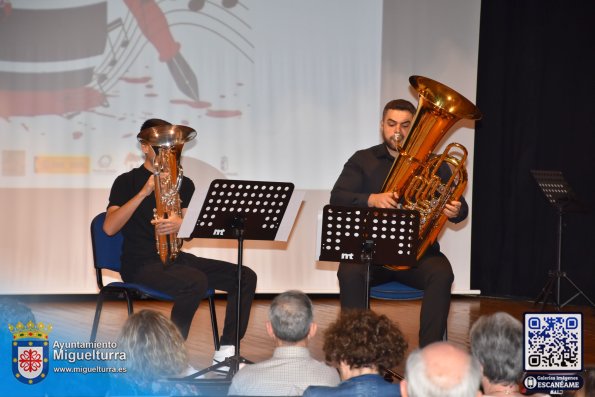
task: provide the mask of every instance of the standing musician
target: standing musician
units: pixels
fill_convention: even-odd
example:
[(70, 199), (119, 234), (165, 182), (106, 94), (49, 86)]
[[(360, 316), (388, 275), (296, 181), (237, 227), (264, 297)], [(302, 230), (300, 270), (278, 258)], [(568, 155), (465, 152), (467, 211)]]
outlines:
[[(407, 137), (416, 109), (410, 102), (403, 99), (397, 99), (387, 103), (384, 108), (380, 126), (383, 143), (357, 152), (347, 161), (331, 192), (330, 203), (334, 205), (385, 208), (398, 208), (399, 198), (394, 192), (379, 193), (395, 159), (399, 154), (397, 145)], [(442, 339), (446, 329), (450, 303), (451, 288), (454, 277), (451, 265), (445, 255), (440, 251), (439, 244), (436, 242), (428, 248), (415, 267), (401, 271), (394, 271), (377, 265), (370, 268), (370, 285), (375, 285), (395, 280), (424, 291), (420, 317), (419, 346), (422, 347)], [(357, 263), (340, 263), (337, 276), (339, 280), (341, 308), (365, 308), (367, 267)], [(462, 222), (468, 215), (468, 206), (463, 197), (458, 201), (452, 201), (446, 204), (443, 212), (452, 223)], [(445, 163), (437, 172), (443, 181), (450, 179), (451, 171)]]
[[(214, 363), (235, 355), (235, 347), (237, 283), (237, 268), (235, 264), (217, 260), (198, 257), (186, 252), (180, 252), (173, 262), (164, 265), (156, 249), (155, 235), (167, 235), (178, 232), (195, 188), (193, 181), (184, 176), (179, 191), (182, 217), (173, 214), (166, 218), (154, 219), (154, 211), (156, 207), (154, 167), (155, 151), (148, 143), (142, 142), (141, 147), (146, 159), (142, 165), (117, 177), (111, 189), (105, 222), (103, 228), (108, 235), (113, 235), (122, 230), (124, 241), (121, 259), (122, 265), (121, 274), (124, 281), (142, 284), (173, 296), (174, 300), (170, 319), (177, 325), (183, 337), (187, 339), (192, 321), (200, 302), (205, 296), (208, 289), (227, 291), (227, 306), (220, 350), (215, 352)], [(251, 305), (254, 298), (257, 278), (255, 272), (244, 266), (242, 276), (240, 337), (243, 337), (247, 329)], [(152, 127), (171, 126), (167, 121), (156, 119), (149, 119), (141, 126), (141, 131)]]

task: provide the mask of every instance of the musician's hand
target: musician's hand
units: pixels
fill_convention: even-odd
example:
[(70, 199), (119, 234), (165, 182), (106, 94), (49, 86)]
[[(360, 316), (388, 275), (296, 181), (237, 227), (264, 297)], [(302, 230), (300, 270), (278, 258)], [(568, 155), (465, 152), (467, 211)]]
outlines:
[(454, 218), (458, 216), (460, 212), (461, 205), (461, 201), (452, 201), (449, 203), (445, 204), (445, 206), (443, 210), (443, 214), (449, 218)]
[(398, 204), (398, 195), (394, 192), (386, 192), (384, 193), (370, 194), (368, 201), (368, 206), (376, 208), (397, 208)]
[(176, 233), (178, 232), (181, 226), (182, 222), (182, 218), (176, 214), (171, 214), (168, 218), (164, 218), (154, 219), (150, 222), (155, 226), (156, 233), (159, 235), (166, 235)]
[(146, 182), (142, 189), (141, 188), (141, 193), (146, 197), (152, 194), (154, 190), (155, 183), (154, 182), (154, 177), (155, 176), (151, 175)]

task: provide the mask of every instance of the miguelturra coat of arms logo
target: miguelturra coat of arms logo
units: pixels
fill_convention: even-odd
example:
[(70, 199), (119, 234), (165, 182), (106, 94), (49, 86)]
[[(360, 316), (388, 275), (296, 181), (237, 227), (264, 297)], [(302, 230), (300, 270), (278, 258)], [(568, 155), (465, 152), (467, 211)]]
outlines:
[(36, 324), (30, 320), (25, 326), (20, 321), (14, 326), (9, 323), (9, 330), (13, 334), (12, 349), (12, 367), (13, 373), (16, 379), (25, 384), (35, 384), (45, 379), (49, 370), (49, 342), (48, 335), (52, 329), (52, 324), (45, 325), (42, 321)]

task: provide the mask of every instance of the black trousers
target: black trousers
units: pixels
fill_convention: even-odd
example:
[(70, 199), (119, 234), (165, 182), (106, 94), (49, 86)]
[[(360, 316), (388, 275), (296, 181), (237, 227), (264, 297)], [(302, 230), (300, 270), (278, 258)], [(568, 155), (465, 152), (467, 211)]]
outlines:
[[(433, 342), (442, 340), (446, 327), (450, 304), (451, 287), (454, 280), (454, 275), (449, 261), (440, 251), (434, 252), (428, 251), (419, 261), (417, 267), (402, 271), (393, 271), (380, 266), (370, 266), (370, 286), (376, 285), (395, 280), (407, 285), (424, 291), (420, 316), (419, 346), (422, 347)], [(337, 276), (339, 280), (341, 308), (365, 308), (367, 265), (352, 263), (340, 263)]]
[[(183, 337), (187, 338), (194, 315), (200, 303), (204, 298), (208, 289), (215, 289), (227, 292), (227, 305), (223, 331), (220, 341), (221, 345), (235, 345), (235, 339), (237, 304), (237, 265), (223, 261), (199, 257), (182, 251), (172, 265), (164, 266), (159, 258), (148, 260), (143, 257), (143, 265), (139, 267), (138, 263), (135, 264), (137, 270), (131, 274), (122, 274), (124, 281), (142, 284), (168, 294), (174, 297), (174, 302), (171, 313), (171, 320), (178, 326)], [(240, 338), (244, 336), (247, 329), (252, 301), (254, 299), (257, 277), (254, 271), (243, 265), (242, 272)], [(135, 265), (122, 267), (130, 269)]]

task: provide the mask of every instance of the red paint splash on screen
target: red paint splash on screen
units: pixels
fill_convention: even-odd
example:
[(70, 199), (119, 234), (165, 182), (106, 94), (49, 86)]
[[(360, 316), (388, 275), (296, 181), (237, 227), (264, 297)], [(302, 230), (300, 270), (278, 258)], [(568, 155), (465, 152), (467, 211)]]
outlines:
[(213, 110), (209, 109), (206, 114), (207, 116), (217, 118), (228, 118), (241, 116), (242, 112), (238, 110)]
[[(218, 109), (220, 110), (212, 109), (207, 109), (206, 114), (207, 116), (215, 118), (229, 118), (241, 116), (242, 112), (238, 110), (228, 110)], [(183, 99), (178, 99), (174, 100), (171, 100), (170, 103), (180, 105), (184, 105), (189, 106), (196, 109), (203, 109), (208, 108), (212, 105), (210, 102), (202, 101), (195, 101)]]
[(147, 76), (143, 77), (121, 77), (120, 80), (128, 83), (135, 84), (145, 84), (151, 81), (151, 77)]
[(89, 110), (99, 106), (104, 102), (105, 98), (103, 94), (93, 88), (87, 87), (81, 87), (81, 88), (52, 91), (0, 91), (0, 117), (7, 119), (14, 116), (60, 115), (69, 114)]

